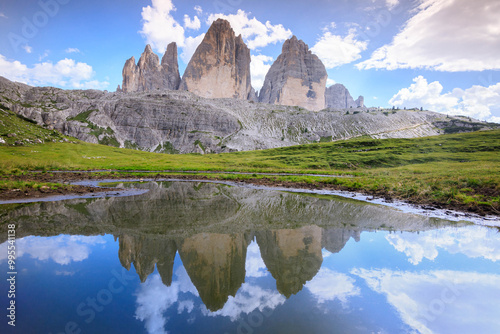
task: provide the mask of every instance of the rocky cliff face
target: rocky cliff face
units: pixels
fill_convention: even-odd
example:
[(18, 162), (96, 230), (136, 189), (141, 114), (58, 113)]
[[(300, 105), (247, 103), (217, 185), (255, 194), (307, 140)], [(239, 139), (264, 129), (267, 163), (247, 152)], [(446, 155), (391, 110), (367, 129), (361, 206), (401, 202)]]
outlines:
[(325, 100), (324, 100), (327, 75), (326, 69), (321, 61), (316, 55), (312, 54), (307, 45), (302, 41), (294, 36), (285, 42), (282, 48), (282, 52), (273, 64), (267, 74), (259, 96), (259, 101), (267, 103), (294, 106), (300, 106), (310, 110), (317, 111), (325, 108)]
[(122, 72), (123, 78), (122, 91), (127, 92), (163, 90), (167, 89), (172, 90), (178, 89), (180, 82), (180, 77), (178, 68), (177, 53), (177, 47), (175, 42), (169, 44), (160, 64), (159, 57), (154, 53), (149, 45), (147, 45), (136, 66), (135, 59), (136, 58), (132, 57), (126, 61)]
[(345, 86), (341, 84), (335, 84), (325, 89), (325, 100), (326, 108), (337, 109), (355, 108), (360, 107), (364, 107), (364, 97), (359, 95), (358, 99), (354, 100)]
[(187, 66), (179, 89), (189, 91), (199, 96), (209, 98), (233, 98), (246, 100), (252, 97), (251, 90), (252, 92), (250, 72), (250, 51), (243, 41), (241, 35), (236, 38), (235, 34), (228, 21), (222, 19), (218, 19), (212, 24), (201, 43), (196, 50)]

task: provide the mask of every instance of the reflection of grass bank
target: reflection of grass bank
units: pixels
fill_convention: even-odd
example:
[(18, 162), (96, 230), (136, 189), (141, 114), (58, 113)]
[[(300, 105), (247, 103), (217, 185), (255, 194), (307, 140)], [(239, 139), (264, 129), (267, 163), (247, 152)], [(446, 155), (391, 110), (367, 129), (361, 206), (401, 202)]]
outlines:
[(85, 143), (51, 143), (17, 147), (0, 145), (0, 165), (4, 180), (2, 188), (13, 189), (6, 181), (20, 179), (15, 173), (21, 174), (24, 170), (79, 169), (157, 170), (170, 170), (264, 172), (310, 173), (336, 175), (352, 175), (352, 178), (301, 176), (269, 176), (257, 175), (207, 174), (202, 177), (229, 180), (251, 180), (255, 182), (329, 188), (363, 191), (368, 193), (420, 203), (439, 205), (478, 212), (499, 214), (500, 205), (500, 130), (411, 139), (362, 139), (305, 145), (258, 151), (200, 155), (196, 154), (158, 154)]

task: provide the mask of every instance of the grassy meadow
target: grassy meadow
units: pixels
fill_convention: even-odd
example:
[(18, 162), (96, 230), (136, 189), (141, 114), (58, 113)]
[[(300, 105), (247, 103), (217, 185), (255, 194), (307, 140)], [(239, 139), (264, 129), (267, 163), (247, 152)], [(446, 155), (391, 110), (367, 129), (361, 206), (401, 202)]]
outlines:
[(63, 136), (20, 119), (14, 119), (13, 129), (3, 129), (0, 123), (0, 136), (7, 139), (5, 133), (24, 126), (24, 136), (33, 137), (29, 140), (34, 143), (40, 138), (44, 139), (45, 144), (31, 144), (19, 146), (0, 144), (0, 191), (23, 187), (40, 187), (41, 183), (33, 182), (20, 184), (15, 176), (32, 171), (69, 170), (165, 171), (211, 171), (290, 173), (332, 175), (329, 177), (320, 177), (308, 175), (292, 176), (278, 176), (230, 174), (204, 174), (210, 178), (235, 180), (262, 179), (278, 183), (283, 182), (358, 191), (414, 202), (453, 206), (464, 210), (485, 211), (500, 214), (500, 130), (486, 131), (410, 139), (379, 139), (363, 138), (333, 142), (312, 144), (257, 151), (216, 154), (160, 154), (87, 143)]

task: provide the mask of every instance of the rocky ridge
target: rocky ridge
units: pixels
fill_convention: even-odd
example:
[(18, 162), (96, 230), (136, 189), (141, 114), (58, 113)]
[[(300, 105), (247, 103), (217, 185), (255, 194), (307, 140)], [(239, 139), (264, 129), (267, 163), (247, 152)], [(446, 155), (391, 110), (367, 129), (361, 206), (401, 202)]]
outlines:
[(436, 135), (445, 132), (449, 123), (454, 121), (453, 132), (495, 128), (499, 125), (458, 117), (449, 117), (435, 112), (412, 110), (345, 109), (333, 110), (329, 109), (315, 112), (298, 107), (273, 105), (237, 99), (211, 99), (199, 97), (189, 92), (166, 90), (153, 93), (144, 92), (126, 93), (91, 90), (65, 90), (49, 87), (33, 87), (12, 82), (0, 76), (0, 103), (2, 107), (34, 121), (43, 126), (88, 142), (167, 153), (196, 153), (225, 152), (262, 149), (367, 136), (374, 138), (406, 138)]

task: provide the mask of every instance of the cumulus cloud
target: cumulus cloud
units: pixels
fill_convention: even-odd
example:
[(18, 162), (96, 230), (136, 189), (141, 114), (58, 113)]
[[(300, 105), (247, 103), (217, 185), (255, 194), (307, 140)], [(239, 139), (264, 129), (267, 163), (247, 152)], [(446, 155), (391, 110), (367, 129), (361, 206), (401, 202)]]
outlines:
[(0, 54), (0, 75), (1, 75), (11, 80), (37, 86), (46, 85), (52, 85), (67, 88), (88, 89), (86, 88), (102, 89), (106, 88), (109, 84), (108, 82), (102, 82), (95, 80), (91, 80), (94, 75), (94, 72), (91, 66), (85, 63), (79, 62), (66, 58), (56, 63), (48, 62), (37, 63), (32, 68), (18, 61), (10, 61)]
[(371, 58), (356, 65), (360, 69), (384, 68), (390, 70), (401, 68), (421, 68), (442, 71), (479, 71), (491, 69), (500, 69), (500, 43), (498, 43), (498, 35), (500, 31), (500, 21), (498, 17), (500, 13), (500, 1), (480, 0), (472, 2), (468, 0), (420, 0), (420, 4), (416, 9), (416, 14), (408, 20), (401, 32), (396, 35), (391, 43), (383, 46), (373, 52)]
[[(27, 255), (35, 259), (42, 261), (46, 261), (51, 260), (60, 265), (66, 265), (72, 262), (81, 262), (89, 257), (93, 245), (104, 244), (105, 240), (101, 237), (94, 237), (74, 236), (62, 235), (55, 237), (38, 237), (30, 236), (16, 240), (16, 252), (17, 258)], [(7, 241), (0, 246), (4, 252), (0, 252), (0, 263), (7, 259)]]
[(484, 120), (488, 120), (492, 115), (492, 111), (496, 112), (500, 111), (500, 83), (495, 84), (487, 87), (475, 85), (467, 89), (456, 88), (447, 93), (442, 93), (444, 87), (437, 81), (429, 83), (423, 76), (419, 76), (413, 79), (414, 83), (407, 88), (402, 89), (390, 99), (389, 104), (397, 106), (416, 107), (423, 107), (427, 109), (443, 113), (468, 116)]
[(231, 14), (227, 15), (221, 14), (210, 14), (206, 23), (210, 25), (214, 21), (220, 18), (225, 19), (230, 22), (231, 26), (237, 35), (241, 34), (248, 47), (253, 50), (259, 48), (264, 47), (270, 44), (274, 44), (284, 41), (292, 36), (292, 32), (281, 24), (274, 25), (269, 21), (264, 22), (266, 23), (261, 22), (255, 18), (249, 18), (250, 13), (247, 13), (242, 10), (238, 10), (236, 14)]
[(327, 69), (331, 69), (339, 66), (353, 62), (361, 57), (360, 53), (367, 49), (367, 42), (358, 40), (356, 38), (356, 29), (354, 28), (349, 29), (348, 34), (344, 37), (332, 33), (328, 28), (324, 28), (324, 33), (311, 49), (311, 51), (321, 59)]
[[(143, 25), (142, 29), (140, 33), (146, 41), (146, 43), (150, 44), (154, 50), (160, 53), (164, 53), (168, 45), (172, 42), (176, 42), (177, 46), (181, 49), (180, 58), (184, 63), (188, 63), (198, 46), (204, 38), (205, 34), (201, 34), (194, 37), (190, 36), (186, 36), (184, 27), (173, 18), (172, 14), (176, 9), (171, 0), (152, 0), (152, 6), (143, 7), (142, 11)], [(184, 15), (184, 25), (187, 29), (198, 30), (201, 26), (201, 22), (196, 15), (192, 20), (188, 15)], [(199, 14), (202, 13), (201, 7), (198, 6), (194, 8)]]
[(201, 23), (198, 17), (196, 16), (192, 19), (188, 16), (190, 15), (185, 14), (184, 17), (184, 27), (188, 29), (197, 30), (199, 30), (201, 27)]
[(77, 48), (68, 48), (64, 51), (67, 53), (80, 53), (80, 50)]
[(347, 302), (348, 297), (360, 295), (360, 289), (354, 285), (354, 279), (342, 273), (338, 273), (326, 268), (321, 268), (315, 277), (310, 281), (305, 284), (305, 286), (315, 297), (319, 303), (323, 303), (327, 301), (332, 301), (336, 299), (340, 300), (343, 304)]
[(196, 50), (196, 49), (204, 38), (205, 34), (204, 33), (194, 37), (189, 36), (185, 39), (184, 44), (180, 58), (187, 64)]
[(200, 16), (203, 14), (203, 10), (201, 6), (197, 5), (194, 8), (194, 9), (199, 17)]
[(176, 42), (179, 47), (183, 47), (185, 38), (184, 33), (184, 28), (173, 17), (170, 13), (176, 10), (171, 0), (152, 0), (152, 6), (143, 7), (142, 10), (143, 27), (140, 33), (152, 47), (154, 49), (159, 52), (164, 53), (169, 43)]
[(493, 274), (456, 271), (402, 272), (385, 269), (378, 270), (354, 269), (351, 273), (364, 279), (369, 288), (378, 293), (385, 295), (389, 304), (395, 308), (404, 322), (422, 334), (439, 333), (459, 333), (468, 332), (489, 333), (497, 331), (500, 326), (500, 320), (497, 315), (500, 311), (500, 307), (497, 301), (500, 296), (499, 275)]
[(470, 258), (482, 258), (490, 260), (494, 262), (500, 261), (500, 240), (498, 237), (498, 232), (486, 227), (476, 226), (467, 227), (459, 230), (451, 228), (442, 229), (438, 231), (434, 231), (422, 232), (417, 235), (416, 233), (392, 234), (387, 235), (386, 238), (393, 247), (407, 256), (410, 263), (417, 265), (425, 258), (432, 261), (437, 258), (440, 249), (452, 254), (463, 254)]
[(255, 90), (259, 92), (262, 87), (265, 79), (265, 77), (269, 70), (272, 64), (273, 58), (269, 56), (258, 54), (260, 55), (251, 55), (251, 59), (250, 68), (252, 85)]

